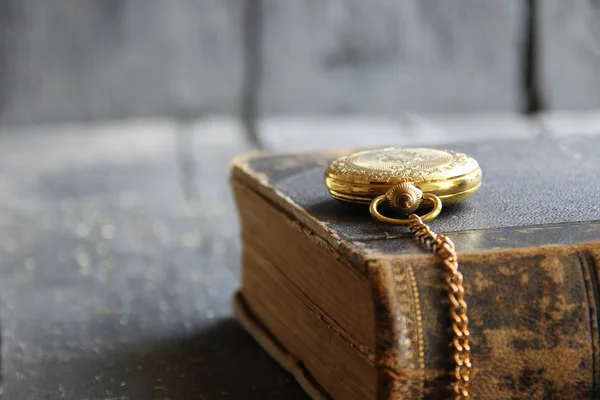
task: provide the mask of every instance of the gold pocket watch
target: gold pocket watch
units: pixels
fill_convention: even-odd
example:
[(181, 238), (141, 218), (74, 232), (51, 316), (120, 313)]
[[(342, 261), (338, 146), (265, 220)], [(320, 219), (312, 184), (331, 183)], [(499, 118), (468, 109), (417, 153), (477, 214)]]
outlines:
[[(453, 242), (444, 235), (435, 233), (423, 222), (432, 220), (440, 214), (443, 205), (457, 203), (475, 194), (481, 186), (482, 172), (476, 160), (456, 151), (425, 148), (409, 148), (389, 147), (362, 151), (338, 158), (330, 164), (325, 173), (324, 182), (329, 192), (334, 198), (348, 202), (369, 204), (370, 214), (381, 222), (408, 226), (417, 240), (439, 257), (446, 271), (445, 279), (450, 307), (454, 369), (452, 373), (454, 400), (469, 399), (470, 376), (472, 367), (466, 302), (464, 298), (463, 275), (459, 272), (457, 258)], [(381, 204), (386, 204), (397, 215), (387, 216), (380, 212)], [(415, 212), (425, 212), (420, 218)]]
[(423, 221), (430, 221), (439, 215), (443, 204), (457, 203), (476, 193), (481, 184), (482, 172), (476, 160), (464, 154), (453, 151), (423, 148), (404, 148), (390, 147), (386, 148), (362, 151), (348, 156), (341, 157), (331, 163), (325, 174), (325, 184), (333, 197), (340, 200), (358, 203), (369, 203), (372, 216), (383, 222), (404, 225), (409, 225), (409, 220), (405, 218), (387, 217), (380, 213), (379, 206), (384, 202), (393, 210), (408, 215), (423, 207), (422, 200), (429, 200), (432, 204), (432, 210), (421, 217)]

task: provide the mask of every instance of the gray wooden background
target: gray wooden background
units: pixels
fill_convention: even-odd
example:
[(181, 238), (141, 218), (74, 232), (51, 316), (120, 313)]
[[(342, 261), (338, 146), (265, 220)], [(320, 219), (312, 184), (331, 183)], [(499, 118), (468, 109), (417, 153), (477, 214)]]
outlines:
[(204, 0), (0, 0), (0, 124), (43, 123), (61, 121), (85, 121), (152, 116), (195, 117), (205, 114), (241, 115), (246, 121), (264, 115), (315, 114), (327, 115), (352, 113), (393, 116), (403, 112), (426, 113), (498, 111), (516, 113), (561, 109), (589, 110), (600, 107), (600, 2), (594, 0)]

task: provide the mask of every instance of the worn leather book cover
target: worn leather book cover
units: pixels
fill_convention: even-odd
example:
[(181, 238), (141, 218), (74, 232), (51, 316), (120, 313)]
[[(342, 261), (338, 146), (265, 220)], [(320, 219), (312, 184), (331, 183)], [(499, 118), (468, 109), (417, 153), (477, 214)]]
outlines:
[[(370, 217), (367, 207), (346, 204), (332, 198), (323, 184), (323, 173), (332, 159), (357, 149), (297, 154), (250, 154), (234, 160), (230, 177), (240, 216), (243, 247), (241, 288), (234, 298), (239, 319), (264, 348), (289, 370), (313, 398), (447, 399), (452, 370), (451, 335), (443, 277), (436, 258), (420, 248), (406, 228), (382, 224)], [(466, 153), (479, 161), (483, 174), (481, 190), (462, 204), (444, 207), (440, 216), (429, 224), (434, 232), (447, 234), (456, 245), (468, 303), (474, 371), (470, 384), (474, 399), (591, 399), (600, 397), (600, 348), (598, 327), (600, 299), (600, 136), (591, 136), (457, 144), (450, 149)]]

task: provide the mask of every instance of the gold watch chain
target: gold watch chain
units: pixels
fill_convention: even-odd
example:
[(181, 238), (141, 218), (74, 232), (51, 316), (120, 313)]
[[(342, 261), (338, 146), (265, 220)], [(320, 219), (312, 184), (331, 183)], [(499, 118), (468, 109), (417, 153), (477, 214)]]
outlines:
[(449, 311), (451, 319), (453, 334), (452, 346), (454, 350), (453, 356), (455, 365), (453, 383), (454, 400), (466, 400), (471, 398), (469, 394), (470, 376), (472, 367), (469, 340), (470, 334), (468, 329), (467, 306), (464, 297), (463, 276), (458, 270), (458, 262), (453, 242), (446, 236), (432, 232), (419, 216), (411, 213), (408, 218), (410, 230), (418, 241), (427, 247), (427, 249), (439, 257), (447, 271), (445, 279), (448, 290), (448, 297), (450, 301), (450, 307)]

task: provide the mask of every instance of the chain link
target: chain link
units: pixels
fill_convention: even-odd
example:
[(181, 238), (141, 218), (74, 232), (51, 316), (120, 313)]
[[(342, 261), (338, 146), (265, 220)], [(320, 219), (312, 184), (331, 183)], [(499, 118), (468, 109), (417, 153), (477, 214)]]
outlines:
[(455, 365), (453, 381), (454, 400), (466, 400), (471, 398), (469, 394), (470, 376), (472, 368), (469, 341), (470, 334), (468, 329), (467, 306), (464, 297), (463, 276), (458, 270), (458, 264), (453, 242), (444, 235), (433, 233), (417, 214), (410, 214), (409, 219), (409, 228), (417, 240), (440, 258), (447, 271), (445, 280), (448, 288), (448, 297), (450, 301), (450, 313), (453, 335), (454, 361)]

